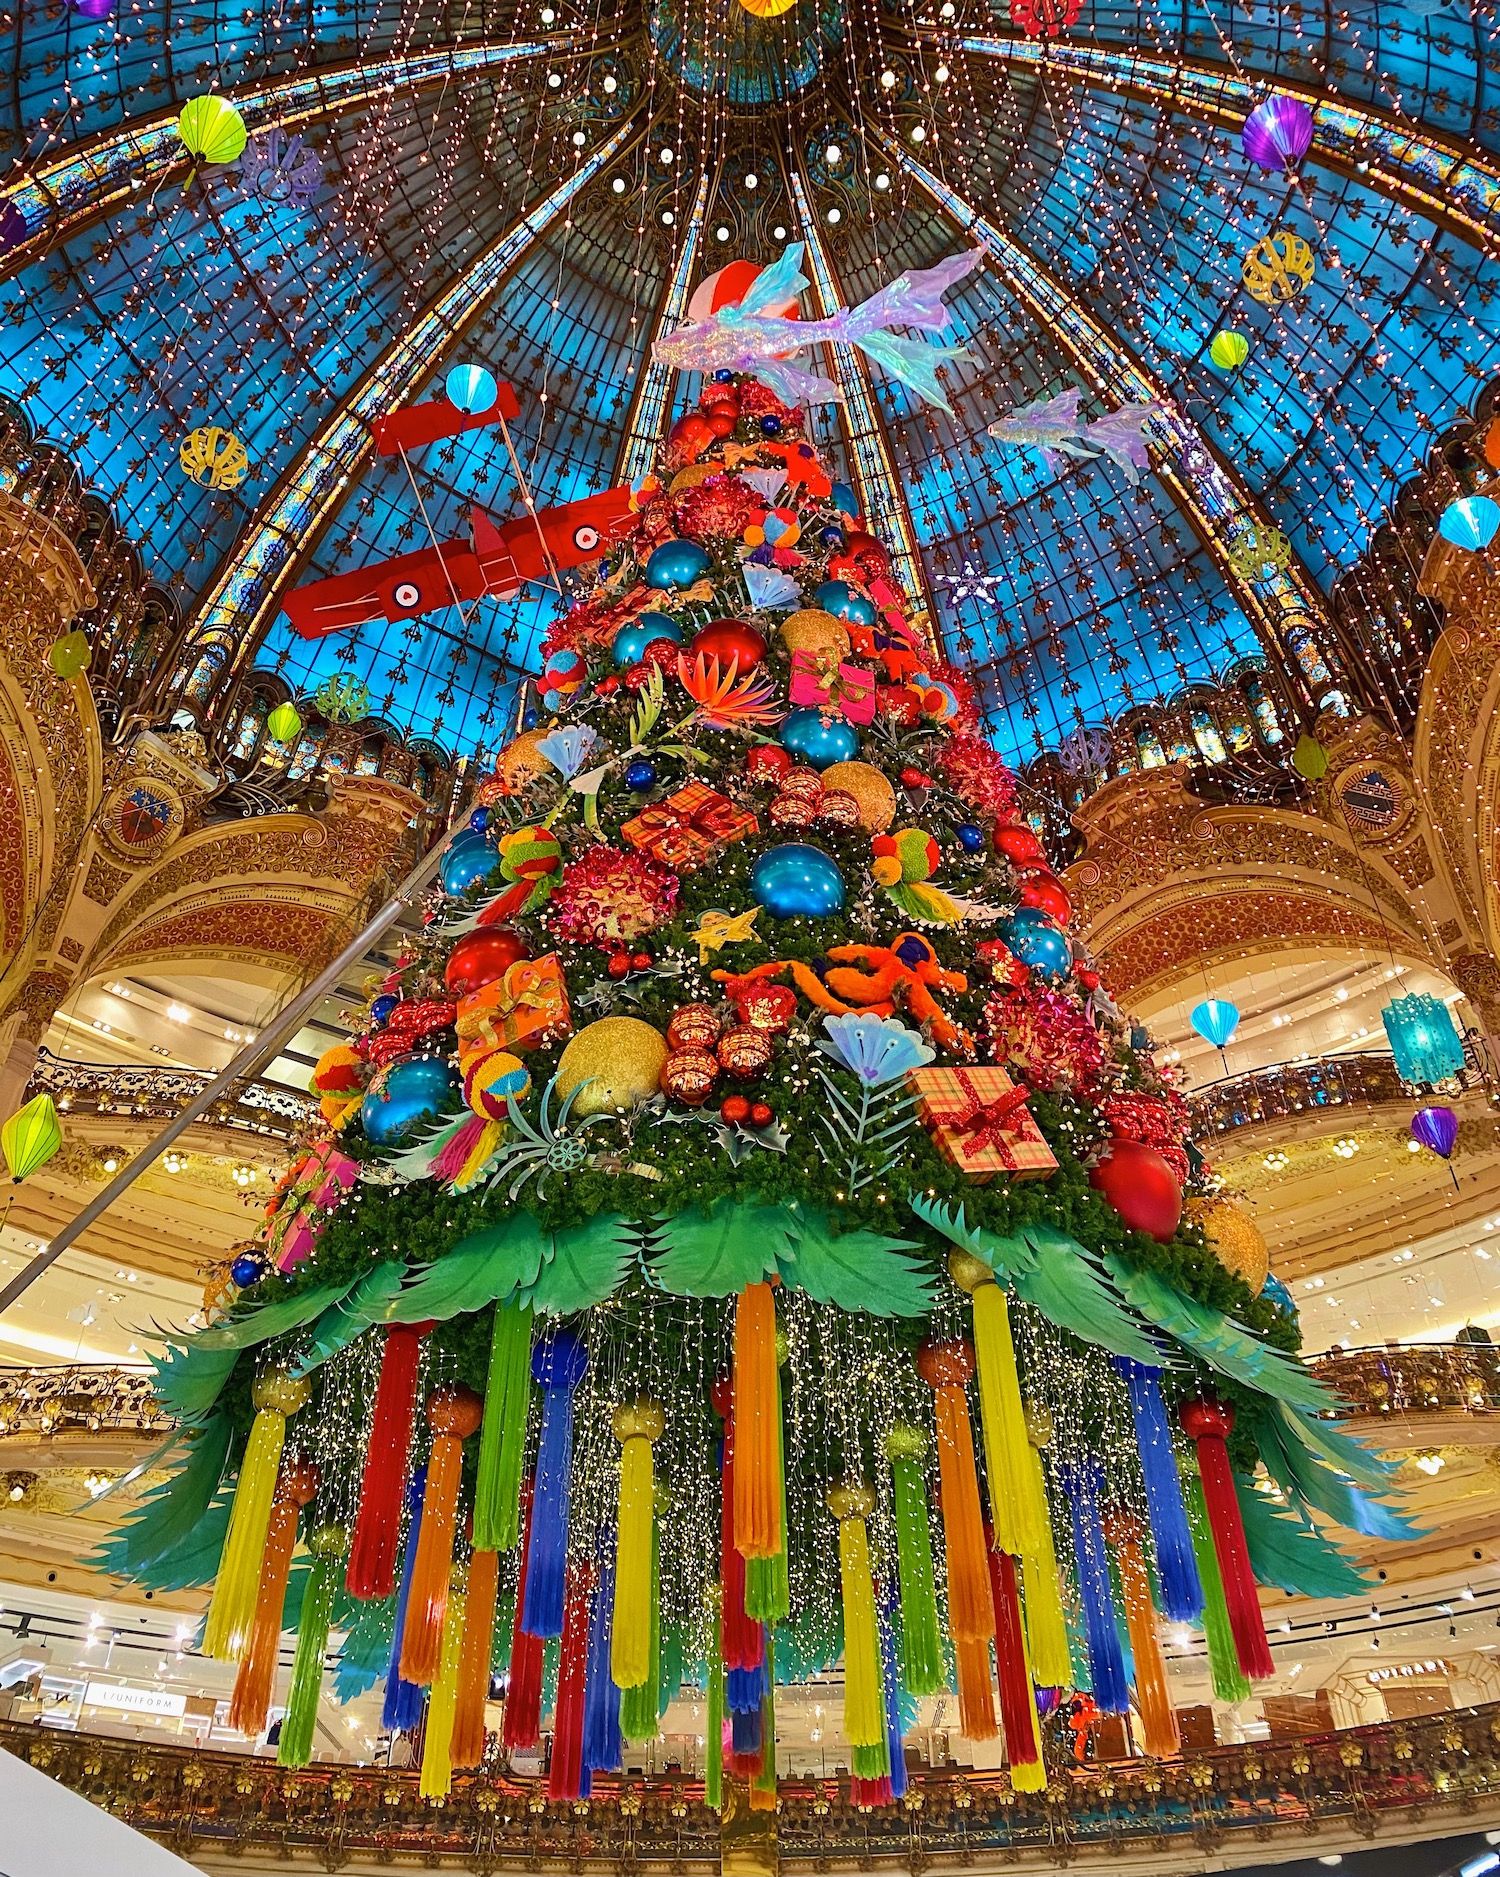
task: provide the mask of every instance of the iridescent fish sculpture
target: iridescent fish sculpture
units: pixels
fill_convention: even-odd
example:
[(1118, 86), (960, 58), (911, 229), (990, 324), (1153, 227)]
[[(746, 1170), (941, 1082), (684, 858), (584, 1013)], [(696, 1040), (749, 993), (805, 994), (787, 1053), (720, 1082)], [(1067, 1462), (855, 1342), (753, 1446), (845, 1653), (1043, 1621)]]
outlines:
[(1118, 465), (1133, 486), (1150, 464), (1142, 431), (1147, 420), (1171, 414), (1157, 401), (1128, 404), (1094, 421), (1079, 416), (1082, 389), (1072, 388), (1054, 397), (1037, 400), (988, 425), (988, 434), (1011, 446), (1036, 448), (1054, 473), (1061, 472), (1064, 458), (1086, 463), (1107, 459)]
[(892, 326), (939, 333), (948, 329), (951, 316), (941, 297), (982, 262), (985, 252), (977, 248), (948, 258), (929, 268), (905, 273), (865, 301), (820, 320), (802, 321), (778, 315), (773, 309), (793, 303), (809, 284), (801, 269), (805, 244), (795, 243), (758, 276), (739, 304), (721, 306), (710, 318), (683, 326), (654, 344), (653, 358), (674, 369), (707, 372), (723, 369), (752, 374), (791, 406), (844, 402), (844, 392), (836, 383), (791, 362), (791, 354), (820, 343), (852, 344), (927, 403), (950, 409), (935, 374), (937, 365), (964, 356), (963, 348), (895, 337)]

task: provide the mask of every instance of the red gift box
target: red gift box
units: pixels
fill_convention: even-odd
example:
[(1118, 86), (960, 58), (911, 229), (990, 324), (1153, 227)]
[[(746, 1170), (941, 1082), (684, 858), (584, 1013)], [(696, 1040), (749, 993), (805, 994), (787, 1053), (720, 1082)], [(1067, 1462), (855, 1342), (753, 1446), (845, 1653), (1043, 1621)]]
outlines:
[(701, 782), (693, 780), (623, 824), (620, 833), (629, 844), (648, 853), (677, 872), (691, 872), (709, 863), (719, 849), (758, 831), (756, 816)]
[(1016, 1179), (1040, 1179), (1057, 1169), (1057, 1160), (1025, 1106), (1030, 1091), (1015, 1085), (1003, 1069), (996, 1067), (961, 1067), (910, 1070), (908, 1078), (916, 1096), (918, 1115), (945, 1157), (967, 1175), (983, 1182), (1002, 1172)]

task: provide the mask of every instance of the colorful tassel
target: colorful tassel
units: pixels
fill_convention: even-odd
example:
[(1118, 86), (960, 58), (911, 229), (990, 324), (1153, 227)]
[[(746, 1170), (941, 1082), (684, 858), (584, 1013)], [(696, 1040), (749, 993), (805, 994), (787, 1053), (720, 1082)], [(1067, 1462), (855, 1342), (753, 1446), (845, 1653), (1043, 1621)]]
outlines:
[(1240, 1667), (1199, 1478), (1195, 1467), (1189, 1465), (1183, 1485), (1188, 1521), (1204, 1595), (1204, 1610), (1202, 1624), (1215, 1699), (1232, 1705), (1250, 1697), (1250, 1683)]
[(935, 1588), (929, 1508), (921, 1464), (929, 1444), (924, 1430), (904, 1422), (891, 1427), (884, 1444), (892, 1473), (899, 1592), (900, 1682), (909, 1695), (920, 1697), (938, 1693), (946, 1684)]
[(892, 1600), (887, 1599), (881, 1631), (881, 1652), (888, 1746), (890, 1792), (893, 1799), (904, 1798), (908, 1785), (900, 1704), (900, 1690), (895, 1623), (897, 1613)]
[(508, 1754), (533, 1750), (540, 1742), (546, 1643), (523, 1626), (534, 1501), (532, 1481), (527, 1481), (522, 1492), (524, 1537), (513, 1619), (506, 1699), (501, 1738)]
[(403, 1493), (416, 1414), (417, 1388), (423, 1338), (432, 1323), (394, 1325), (386, 1332), (345, 1585), (354, 1597), (372, 1601), (390, 1596), (394, 1588)]
[(485, 1745), (485, 1707), (488, 1696), (499, 1577), (499, 1555), (493, 1550), (474, 1550), (469, 1563), (460, 1661), (450, 1755), (453, 1767), (468, 1768), (482, 1764)]
[(583, 1342), (569, 1330), (561, 1329), (534, 1347), (531, 1361), (533, 1378), (544, 1391), (538, 1454), (534, 1479), (534, 1503), (528, 1543), (524, 1624), (531, 1634), (544, 1637), (560, 1635), (564, 1624), (568, 1537), (571, 1487), (573, 1409), (574, 1391), (586, 1372), (587, 1358)]
[(875, 1507), (875, 1495), (863, 1482), (836, 1485), (828, 1493), (828, 1504), (837, 1521), (844, 1636), (844, 1732), (853, 1747), (882, 1745), (886, 1737), (879, 1640), (866, 1520)]
[(949, 1255), (949, 1270), (956, 1284), (972, 1297), (975, 1355), (988, 1486), (996, 1544), (1011, 1555), (1035, 1555), (1042, 1546), (1042, 1529), (1048, 1517), (1045, 1499), (1036, 1497), (1032, 1472), (1026, 1460), (1027, 1434), (1007, 1301), (990, 1267), (969, 1254), (955, 1251)]
[(723, 1812), (723, 1738), (725, 1711), (725, 1677), (719, 1611), (715, 1608), (706, 1699), (705, 1738), (705, 1805), (716, 1812)]
[(302, 1455), (283, 1455), (275, 1489), (261, 1564), (257, 1598), (246, 1650), (239, 1664), (228, 1713), (228, 1727), (246, 1735), (257, 1736), (266, 1728), (279, 1654), (284, 1603), (301, 1508), (310, 1503), (318, 1488), (319, 1468)]
[(632, 1688), (644, 1684), (651, 1672), (652, 1596), (652, 1564), (655, 1499), (653, 1443), (662, 1436), (666, 1422), (660, 1403), (643, 1399), (613, 1411), (612, 1428), (621, 1445), (621, 1467), (618, 1494), (610, 1669), (616, 1688)]
[(1195, 1443), (1206, 1511), (1238, 1662), (1251, 1682), (1273, 1678), (1275, 1671), (1266, 1633), (1226, 1442), (1234, 1427), (1234, 1411), (1229, 1405), (1201, 1399), (1184, 1405), (1181, 1411), (1182, 1426)]
[(991, 1651), (988, 1639), (975, 1637), (953, 1637), (955, 1671), (959, 1708), (959, 1731), (970, 1742), (982, 1742), (997, 1738), (999, 1733), (991, 1671)]
[(278, 1742), (277, 1763), (285, 1768), (301, 1768), (311, 1761), (335, 1592), (344, 1566), (350, 1535), (340, 1526), (329, 1523), (315, 1527), (308, 1541), (313, 1560), (303, 1598), (289, 1693)]
[(476, 1549), (508, 1553), (516, 1547), (520, 1530), (520, 1495), (531, 1384), (530, 1360), (533, 1317), (529, 1306), (502, 1302), (495, 1307), (474, 1494), (473, 1539)]
[[(1056, 1688), (1068, 1687), (1074, 1678), (1054, 1537), (1050, 1515), (1043, 1525), (1040, 1550), (1023, 1554), (1020, 1560), (1027, 1645), (1035, 1685)], [(1033, 1478), (1035, 1492), (1046, 1499), (1041, 1449), (1051, 1438), (1050, 1418), (1038, 1412), (1027, 1416), (1028, 1445), (1026, 1462)]]
[(400, 1678), (400, 1665), (411, 1584), (419, 1542), (426, 1469), (422, 1467), (415, 1471), (407, 1489), (408, 1529), (404, 1558), (394, 1616), (391, 1653), (386, 1679), (382, 1724), (390, 1732), (409, 1731), (417, 1725), (422, 1713), (423, 1695), (421, 1687)]
[(1118, 1511), (1107, 1520), (1106, 1533), (1113, 1547), (1125, 1610), (1144, 1751), (1158, 1758), (1174, 1757), (1180, 1750), (1179, 1730), (1172, 1702), (1152, 1601), (1149, 1575), (1142, 1547), (1143, 1530), (1138, 1520)]
[(462, 1573), (454, 1572), (445, 1598), (438, 1670), (429, 1695), (419, 1778), (419, 1794), (426, 1799), (446, 1797), (451, 1787), (453, 1767), (451, 1747), (455, 1723), (467, 1602)]
[(548, 1781), (548, 1797), (555, 1801), (574, 1800), (585, 1795), (587, 1777), (583, 1749), (591, 1595), (593, 1568), (587, 1561), (575, 1561), (568, 1565), (554, 1722), (552, 1750)]
[(1018, 1791), (1042, 1791), (1047, 1783), (1042, 1757), (1040, 1724), (1037, 1712), (1014, 1561), (1005, 1551), (992, 1547), (989, 1555), (996, 1630), (996, 1662), (1000, 1712), (1012, 1786)]
[(737, 1547), (744, 1557), (772, 1558), (783, 1549), (782, 1504), (782, 1439), (777, 1368), (777, 1321), (773, 1294), (769, 1285), (761, 1281), (747, 1287), (736, 1300), (733, 1340), (733, 1416), (736, 1429), (736, 1456), (734, 1526)]
[(941, 1500), (948, 1582), (949, 1626), (954, 1640), (991, 1641), (994, 1621), (983, 1523), (966, 1386), (974, 1371), (973, 1352), (961, 1341), (925, 1345), (917, 1356), (918, 1371), (934, 1390)]
[(274, 1367), (256, 1378), (251, 1392), (255, 1413), (241, 1462), (212, 1597), (205, 1622), (203, 1653), (213, 1659), (238, 1662), (248, 1645), (258, 1597), (262, 1561), (289, 1416), (306, 1404), (312, 1390), (309, 1381)]
[(1084, 1615), (1092, 1695), (1097, 1708), (1104, 1713), (1128, 1713), (1129, 1696), (1101, 1518), (1100, 1500), (1103, 1487), (1103, 1468), (1097, 1460), (1085, 1458), (1063, 1465), (1058, 1473), (1071, 1507), (1077, 1585)]
[(461, 1385), (444, 1385), (430, 1391), (426, 1411), (433, 1436), (428, 1462), (419, 1542), (409, 1588), (400, 1670), (404, 1680), (423, 1685), (430, 1685), (440, 1671), (444, 1615), (452, 1566), (457, 1503), (462, 1467), (462, 1442), (479, 1429), (483, 1402), (474, 1391)]
[(763, 1626), (749, 1617), (745, 1604), (746, 1560), (735, 1542), (734, 1517), (735, 1491), (735, 1433), (731, 1387), (723, 1377), (713, 1385), (713, 1405), (725, 1423), (721, 1455), (721, 1521), (720, 1548), (721, 1632), (724, 1661), (729, 1669), (756, 1669), (764, 1662)]
[(623, 1759), (623, 1742), (620, 1724), (620, 1691), (612, 1677), (612, 1629), (616, 1617), (615, 1600), (617, 1582), (613, 1565), (606, 1560), (594, 1596), (589, 1634), (585, 1694), (583, 1764), (590, 1772), (618, 1770)]
[(623, 1691), (621, 1702), (621, 1729), (625, 1739), (637, 1743), (652, 1739), (658, 1734), (663, 1705), (661, 1687), (662, 1674), (659, 1517), (664, 1508), (659, 1488), (653, 1508), (651, 1535), (651, 1592), (648, 1672), (641, 1682)]
[(784, 1420), (780, 1371), (779, 1366), (775, 1378), (774, 1421), (777, 1459), (781, 1548), (771, 1556), (746, 1558), (745, 1602), (747, 1614), (762, 1623), (770, 1624), (785, 1621), (790, 1613), (790, 1584), (787, 1540), (786, 1484), (783, 1451)]
[(1203, 1612), (1204, 1593), (1195, 1557), (1184, 1504), (1171, 1427), (1160, 1389), (1160, 1371), (1123, 1357), (1113, 1357), (1114, 1368), (1126, 1380), (1141, 1465), (1163, 1614), (1170, 1620), (1198, 1624)]

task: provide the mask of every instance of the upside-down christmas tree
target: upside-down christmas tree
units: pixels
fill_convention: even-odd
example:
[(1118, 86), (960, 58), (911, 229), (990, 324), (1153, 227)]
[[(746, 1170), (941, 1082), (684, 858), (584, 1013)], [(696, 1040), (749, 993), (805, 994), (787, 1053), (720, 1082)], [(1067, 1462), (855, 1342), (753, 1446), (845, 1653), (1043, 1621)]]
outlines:
[[(790, 366), (796, 251), (707, 323), (702, 396), (674, 425), (631, 519), (549, 634), (536, 721), (512, 740), (447, 854), (426, 924), (314, 1077), (326, 1128), (289, 1169), (221, 1320), (168, 1349), (157, 1380), (184, 1428), (174, 1467), (108, 1547), (114, 1569), (162, 1588), (212, 1582), (202, 1647), (237, 1667), (232, 1724), (265, 1726), (283, 1630), (297, 1635), (279, 1757), (307, 1762), (334, 1630), (338, 1694), (383, 1684), (387, 1727), (423, 1727), (422, 1790), (435, 1796), (486, 1754), (485, 1700), (503, 1676), (503, 1751), (549, 1748), (548, 1792), (571, 1799), (657, 1729), (680, 1690), (705, 1691), (707, 1800), (732, 1776), (774, 1804), (777, 1688), (842, 1663), (842, 1728), (858, 1797), (878, 1805), (904, 1790), (903, 1729), (919, 1699), (951, 1689), (968, 1740), (1001, 1741), (1017, 1789), (1044, 1786), (1041, 1716), (1069, 1690), (1134, 1719), (1139, 1746), (1166, 1755), (1178, 1743), (1158, 1626), (1199, 1625), (1219, 1697), (1235, 1700), (1272, 1669), (1255, 1583), (1336, 1595), (1360, 1580), (1321, 1528), (1400, 1529), (1375, 1498), (1384, 1467), (1337, 1427), (1328, 1395), (1298, 1364), (1296, 1314), (1266, 1273), (1263, 1245), (1187, 1140), (1186, 1106), (1069, 932), (1070, 902), (957, 673), (946, 664), (789, 398), (832, 389)], [(841, 334), (934, 398), (933, 348), (889, 335), (890, 323), (940, 330), (952, 262), (844, 315)]]

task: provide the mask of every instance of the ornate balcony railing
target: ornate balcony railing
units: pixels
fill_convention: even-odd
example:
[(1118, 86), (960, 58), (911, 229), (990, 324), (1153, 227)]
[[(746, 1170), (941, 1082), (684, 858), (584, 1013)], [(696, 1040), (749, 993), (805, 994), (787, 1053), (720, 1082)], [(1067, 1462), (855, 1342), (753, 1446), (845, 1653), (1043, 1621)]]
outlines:
[[(853, 1803), (845, 1778), (787, 1780), (777, 1795), (779, 1861), (823, 1870), (836, 1861), (861, 1868), (973, 1863), (978, 1855), (1049, 1865), (1175, 1843), (1207, 1852), (1243, 1832), (1247, 1845), (1332, 1834), (1369, 1837), (1385, 1822), (1420, 1821), (1429, 1835), (1476, 1827), (1500, 1812), (1500, 1704), (1329, 1733), (1189, 1752), (1182, 1760), (1078, 1766), (1059, 1761), (1044, 1793), (1017, 1796), (1003, 1774), (914, 1770), (902, 1804), (868, 1811)], [(461, 1776), (441, 1806), (421, 1800), (414, 1773), (330, 1764), (295, 1772), (243, 1756), (45, 1731), (0, 1721), (0, 1745), (179, 1851), (302, 1853), (332, 1868), (353, 1860), (582, 1871), (653, 1863), (676, 1870), (719, 1865), (719, 1820), (703, 1804), (701, 1786), (679, 1774), (600, 1780), (588, 1801), (550, 1805), (538, 1783), (495, 1771)]]
[(153, 1393), (150, 1371), (86, 1365), (69, 1365), (52, 1368), (0, 1368), (0, 1437), (19, 1434), (51, 1435), (79, 1432), (144, 1432), (156, 1434), (169, 1432), (175, 1421)]
[(1390, 1054), (1365, 1051), (1339, 1057), (1318, 1058), (1224, 1078), (1189, 1095), (1189, 1110), (1194, 1133), (1200, 1140), (1250, 1125), (1292, 1118), (1316, 1109), (1352, 1104), (1400, 1103), (1410, 1099), (1410, 1092), (1397, 1073)]
[(1351, 1413), (1367, 1415), (1417, 1414), (1459, 1410), (1476, 1416), (1500, 1411), (1500, 1348), (1484, 1343), (1424, 1344), (1364, 1349), (1323, 1357), (1313, 1365), (1317, 1375), (1343, 1396)]
[[(175, 1117), (213, 1078), (206, 1072), (177, 1069), (149, 1069), (123, 1065), (97, 1065), (62, 1061), (43, 1048), (25, 1092), (28, 1098), (44, 1091), (53, 1095), (60, 1112), (133, 1120), (163, 1120)], [(214, 1103), (200, 1124), (286, 1141), (294, 1139), (314, 1118), (314, 1103), (296, 1091), (254, 1081), (243, 1084), (234, 1098)]]

